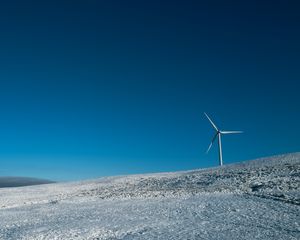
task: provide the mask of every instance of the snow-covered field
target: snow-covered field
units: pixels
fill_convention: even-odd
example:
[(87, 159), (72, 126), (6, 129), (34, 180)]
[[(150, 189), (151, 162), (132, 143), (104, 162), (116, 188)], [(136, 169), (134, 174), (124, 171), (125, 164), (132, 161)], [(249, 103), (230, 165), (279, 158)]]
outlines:
[(125, 239), (218, 239), (222, 240), (231, 239), (300, 239), (300, 153), (295, 153), (214, 168), (182, 172), (111, 177), (87, 181), (68, 183), (61, 183), (15, 188), (0, 188), (0, 239), (10, 240), (35, 239)]

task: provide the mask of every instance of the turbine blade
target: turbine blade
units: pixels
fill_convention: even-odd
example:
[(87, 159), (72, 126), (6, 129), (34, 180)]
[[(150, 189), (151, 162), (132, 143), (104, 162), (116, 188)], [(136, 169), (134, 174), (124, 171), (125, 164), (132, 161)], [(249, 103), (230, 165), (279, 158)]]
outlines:
[(243, 131), (220, 131), (221, 134), (236, 134), (243, 133)]
[(213, 127), (216, 131), (219, 131), (215, 124), (213, 122), (205, 112), (204, 113), (205, 115)]
[(216, 137), (217, 137), (218, 133), (216, 133), (213, 138), (206, 152), (207, 153), (208, 153), (212, 146), (214, 141), (215, 141)]

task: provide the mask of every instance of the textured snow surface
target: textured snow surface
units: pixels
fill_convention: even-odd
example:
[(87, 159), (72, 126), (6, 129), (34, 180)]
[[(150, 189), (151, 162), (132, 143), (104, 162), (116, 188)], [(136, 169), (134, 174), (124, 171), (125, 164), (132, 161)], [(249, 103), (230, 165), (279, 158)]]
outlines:
[(208, 169), (180, 172), (103, 178), (95, 180), (69, 183), (62, 183), (25, 187), (0, 189), (0, 239), (14, 240), (33, 239), (128, 239), (255, 239), (300, 239), (300, 153), (295, 153)]

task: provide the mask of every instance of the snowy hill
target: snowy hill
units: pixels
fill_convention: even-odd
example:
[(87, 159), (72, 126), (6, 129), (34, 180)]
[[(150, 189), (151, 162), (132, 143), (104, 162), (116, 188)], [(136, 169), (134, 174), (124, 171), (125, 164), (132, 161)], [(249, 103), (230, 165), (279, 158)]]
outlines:
[(110, 177), (87, 181), (68, 183), (57, 183), (45, 185), (15, 188), (0, 188), (0, 239), (107, 239), (242, 239), (300, 239), (300, 153), (294, 153), (208, 169), (180, 172)]

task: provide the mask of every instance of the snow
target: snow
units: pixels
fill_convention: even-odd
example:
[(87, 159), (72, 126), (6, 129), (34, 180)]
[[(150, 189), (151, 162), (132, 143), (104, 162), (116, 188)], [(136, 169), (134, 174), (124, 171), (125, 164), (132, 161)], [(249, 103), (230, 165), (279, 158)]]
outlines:
[(256, 160), (214, 168), (181, 172), (110, 177), (93, 180), (69, 183), (58, 183), (43, 185), (0, 189), (0, 239), (18, 240), (47, 239), (143, 239), (274, 239), (300, 239), (300, 153), (295, 153)]

